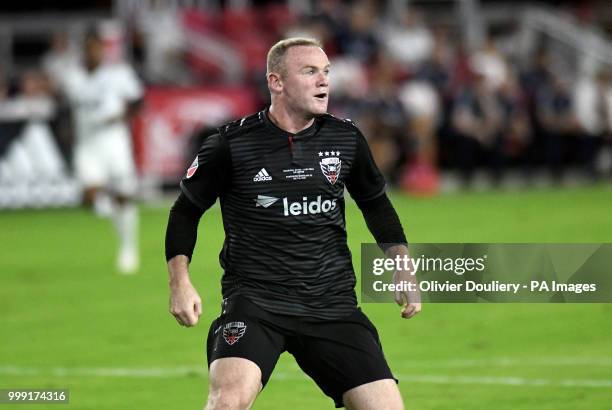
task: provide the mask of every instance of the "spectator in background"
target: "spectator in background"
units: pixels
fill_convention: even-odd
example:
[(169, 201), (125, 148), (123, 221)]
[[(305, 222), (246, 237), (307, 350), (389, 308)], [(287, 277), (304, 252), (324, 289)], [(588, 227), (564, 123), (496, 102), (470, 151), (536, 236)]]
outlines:
[(0, 84), (0, 119), (11, 121), (46, 120), (51, 119), (55, 112), (56, 107), (51, 95), (51, 91), (49, 82), (47, 78), (43, 73), (36, 69), (31, 68), (24, 71), (20, 76), (16, 94), (9, 95), (9, 90), (7, 85)]
[(480, 73), (489, 88), (493, 90), (498, 90), (508, 80), (509, 70), (508, 63), (505, 57), (498, 49), (492, 36), (488, 36), (482, 49), (473, 54), (470, 59), (470, 64), (472, 68)]
[(606, 166), (598, 163), (599, 155), (606, 144), (609, 145), (612, 141), (611, 137), (612, 127), (612, 72), (610, 68), (608, 67), (601, 69), (597, 74), (597, 82), (599, 94), (599, 104), (598, 108), (603, 122), (602, 129), (598, 139), (594, 142), (593, 151), (593, 158), (590, 167), (592, 167), (595, 177), (598, 178), (601, 172), (600, 165)]
[(607, 131), (609, 107), (607, 105), (609, 101), (607, 97), (610, 91), (611, 79), (609, 74), (604, 70), (600, 70), (594, 76), (584, 75), (578, 80), (574, 91), (575, 113), (581, 134), (578, 143), (579, 162), (589, 177), (595, 180), (598, 176), (596, 165), (596, 160), (603, 138)]
[(454, 77), (453, 76), (456, 63), (455, 55), (455, 51), (446, 31), (444, 28), (438, 28), (434, 33), (434, 42), (431, 52), (428, 57), (417, 66), (415, 72), (415, 78), (422, 81), (428, 82), (436, 91), (442, 100), (448, 101), (452, 97)]
[(453, 97), (453, 85), (455, 69), (455, 53), (444, 29), (439, 28), (433, 31), (433, 42), (431, 51), (426, 58), (417, 65), (409, 68), (415, 73), (413, 77), (398, 89), (398, 96), (409, 118), (409, 133), (413, 141), (413, 156), (409, 165), (405, 167), (401, 180), (402, 187), (409, 192), (420, 194), (432, 194), (437, 192), (439, 184), (438, 170), (439, 164), (439, 145), (445, 145), (444, 137), (447, 126), (447, 117)]
[(51, 82), (51, 85), (55, 88), (60, 86), (60, 83), (66, 71), (72, 69), (79, 61), (79, 56), (75, 46), (71, 42), (67, 32), (57, 32), (52, 37), (50, 50), (43, 56), (42, 65), (43, 69)]
[(541, 45), (536, 51), (533, 61), (528, 61), (526, 69), (521, 72), (520, 79), (521, 87), (525, 95), (530, 125), (532, 129), (532, 136), (530, 144), (527, 150), (526, 169), (529, 175), (534, 168), (541, 163), (551, 169), (550, 157), (547, 139), (547, 131), (544, 127), (540, 113), (540, 98), (547, 95), (553, 89), (552, 85), (553, 77), (551, 69), (551, 62), (547, 47)]
[(603, 171), (607, 171), (610, 177), (612, 174), (612, 85), (610, 81), (612, 77), (612, 73), (608, 67), (607, 75), (608, 81), (604, 98), (605, 98), (605, 102), (606, 110), (605, 114), (606, 118), (606, 125), (603, 137), (602, 145), (598, 159), (598, 165), (601, 165)]
[(503, 172), (509, 165), (517, 165), (524, 166), (526, 161), (532, 133), (527, 109), (527, 100), (519, 82), (518, 75), (513, 71), (509, 69), (506, 81), (503, 83), (498, 92), (499, 97), (503, 110), (503, 120), (501, 138), (499, 173)]
[(551, 66), (550, 56), (546, 47), (540, 47), (537, 51), (532, 63), (521, 75), (521, 83), (527, 97), (535, 103), (535, 99), (541, 87), (550, 87), (553, 77)]
[(140, 10), (137, 17), (144, 41), (146, 52), (144, 57), (146, 73), (149, 79), (162, 84), (174, 81), (179, 84), (187, 84), (191, 77), (186, 70), (184, 58), (185, 30), (181, 27), (180, 12), (168, 2), (156, 2), (153, 8)]
[(521, 89), (518, 79), (506, 59), (497, 48), (493, 38), (489, 35), (483, 48), (468, 58), (473, 75), (473, 83), (459, 93), (455, 101), (452, 113), (451, 124), (455, 137), (455, 154), (463, 175), (464, 182), (469, 182), (476, 167), (483, 165), (489, 166), (494, 184), (500, 183), (507, 166), (512, 163), (519, 163), (524, 160), (529, 144), (530, 134), (529, 117), (527, 111), (527, 101)]
[(317, 26), (320, 37), (314, 36), (314, 38), (319, 38), (327, 52), (328, 56), (333, 57), (338, 54), (338, 41), (345, 29), (347, 22), (345, 21), (346, 11), (345, 5), (340, 0), (323, 0), (318, 3), (316, 11), (310, 18), (313, 25)]
[(18, 82), (16, 93), (0, 101), (0, 121), (2, 125), (0, 132), (0, 178), (7, 186), (19, 180), (20, 190), (15, 194), (2, 199), (4, 203), (23, 204), (27, 203), (45, 205), (51, 197), (57, 197), (57, 192), (47, 189), (52, 185), (57, 188), (56, 184), (66, 178), (66, 168), (54, 140), (49, 124), (55, 118), (56, 108), (48, 78), (39, 70), (32, 67), (22, 72)]
[(51, 40), (49, 49), (42, 58), (41, 65), (49, 80), (57, 108), (56, 115), (52, 123), (53, 132), (63, 157), (67, 163), (71, 163), (72, 159), (72, 150), (74, 143), (71, 113), (69, 104), (62, 93), (61, 86), (62, 80), (66, 73), (74, 69), (79, 63), (79, 50), (70, 38), (67, 32), (61, 31), (54, 34)]
[(483, 73), (475, 71), (473, 87), (464, 89), (456, 98), (452, 113), (452, 126), (455, 134), (454, 155), (461, 170), (464, 183), (470, 183), (477, 166), (484, 162), (492, 166), (497, 182), (501, 176), (501, 151), (502, 129), (504, 122), (504, 108), (496, 91), (492, 88)]
[(394, 60), (401, 64), (409, 71), (414, 71), (417, 66), (424, 61), (430, 58), (434, 47), (434, 38), (428, 26), (423, 22), (422, 17), (413, 7), (402, 7), (401, 11), (399, 16), (390, 16), (389, 20), (396, 22), (393, 24), (385, 24), (381, 27), (380, 32), (381, 43), (384, 44), (385, 48)]
[(331, 62), (333, 69), (330, 73), (330, 78), (334, 85), (334, 97), (330, 102), (330, 112), (343, 117), (352, 119), (358, 123), (365, 110), (365, 100), (370, 90), (369, 78), (365, 66), (355, 59), (348, 56), (337, 56)]
[(79, 65), (65, 72), (61, 80), (62, 89), (72, 106), (77, 140), (75, 151), (75, 169), (77, 176), (84, 186), (84, 200), (86, 204), (93, 205), (100, 215), (111, 217), (118, 233), (120, 243), (117, 261), (117, 267), (121, 273), (134, 273), (138, 268), (138, 214), (134, 200), (137, 188), (137, 178), (133, 159), (130, 132), (126, 121), (134, 112), (143, 94), (143, 89), (133, 70), (127, 64), (119, 63), (108, 64), (104, 62), (104, 43), (98, 32), (92, 31), (87, 34), (85, 41), (84, 66)]
[(544, 144), (544, 153), (545, 163), (554, 180), (559, 182), (562, 178), (575, 141), (576, 136), (579, 130), (577, 121), (574, 111), (569, 83), (558, 74), (550, 72), (538, 87), (534, 107), (539, 131)]
[(401, 178), (401, 185), (403, 189), (416, 194), (432, 194), (437, 192), (438, 186), (437, 161), (437, 134), (438, 122), (441, 109), (439, 93), (428, 81), (417, 80), (407, 82), (399, 91), (399, 99), (409, 119), (407, 130), (412, 142), (412, 155), (409, 162), (404, 168)]
[(369, 136), (369, 142), (375, 162), (385, 177), (394, 183), (400, 166), (408, 160), (409, 154), (412, 149), (408, 127), (408, 117), (398, 97), (397, 88), (395, 62), (387, 56), (384, 52), (380, 52), (371, 70), (370, 77), (369, 91), (364, 98), (365, 104), (362, 116), (363, 124), (366, 129), (364, 134)]
[(375, 25), (377, 16), (375, 6), (370, 2), (361, 0), (355, 3), (349, 10), (349, 19), (348, 26), (338, 36), (339, 51), (343, 54), (348, 54), (363, 64), (371, 62), (376, 56), (379, 49), (379, 45), (377, 40), (373, 33), (373, 28)]
[(0, 102), (4, 101), (8, 96), (8, 84), (5, 77), (4, 72), (0, 71)]

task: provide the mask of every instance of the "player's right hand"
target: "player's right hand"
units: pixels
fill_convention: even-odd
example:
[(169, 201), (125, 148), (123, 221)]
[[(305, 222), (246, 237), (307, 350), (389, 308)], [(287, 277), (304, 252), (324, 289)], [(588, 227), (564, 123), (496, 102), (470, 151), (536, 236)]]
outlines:
[(170, 287), (170, 312), (175, 318), (180, 325), (190, 327), (196, 325), (202, 312), (202, 304), (200, 296), (189, 281), (176, 284), (172, 284)]

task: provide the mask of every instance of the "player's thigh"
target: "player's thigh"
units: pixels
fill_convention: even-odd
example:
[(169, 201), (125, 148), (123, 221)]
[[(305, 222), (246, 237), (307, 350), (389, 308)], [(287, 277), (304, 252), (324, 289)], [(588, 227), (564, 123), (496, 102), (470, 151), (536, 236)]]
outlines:
[(261, 371), (258, 365), (247, 359), (235, 357), (228, 357), (214, 360), (210, 365), (209, 374), (209, 391), (207, 405), (207, 409), (211, 410), (219, 408), (234, 408), (245, 409), (250, 407), (254, 401), (262, 387), (261, 382)]
[(109, 177), (104, 162), (94, 144), (86, 143), (81, 143), (76, 146), (74, 156), (74, 166), (75, 174), (80, 183), (86, 188), (95, 187), (101, 187), (106, 185)]
[(299, 337), (297, 342), (290, 342), (287, 350), (294, 355), (299, 366), (314, 380), (324, 393), (334, 400), (337, 407), (343, 406), (343, 395), (354, 388), (374, 382), (388, 379), (396, 383), (384, 356), (376, 329), (360, 310), (356, 310), (353, 314), (341, 319), (321, 322), (304, 327), (304, 331)]
[(110, 189), (119, 196), (129, 198), (135, 196), (137, 189), (137, 174), (133, 156), (129, 135), (118, 134), (109, 136), (109, 138), (101, 149), (103, 151), (104, 161), (110, 177)]
[(404, 410), (403, 402), (395, 380), (391, 379), (383, 379), (361, 385), (347, 391), (343, 395), (343, 402), (347, 409), (352, 410)]

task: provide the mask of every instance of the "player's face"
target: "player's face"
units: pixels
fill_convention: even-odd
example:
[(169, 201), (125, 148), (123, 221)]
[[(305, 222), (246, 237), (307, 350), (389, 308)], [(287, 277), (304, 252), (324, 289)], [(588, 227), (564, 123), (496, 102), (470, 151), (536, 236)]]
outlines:
[(325, 53), (321, 48), (312, 46), (297, 46), (289, 49), (285, 57), (285, 71), (282, 77), (284, 99), (291, 110), (302, 113), (307, 116), (323, 114), (327, 112), (329, 93), (329, 61)]
[(102, 41), (96, 38), (90, 38), (86, 40), (85, 49), (85, 57), (87, 65), (95, 67), (101, 63), (103, 59), (103, 55), (104, 49)]

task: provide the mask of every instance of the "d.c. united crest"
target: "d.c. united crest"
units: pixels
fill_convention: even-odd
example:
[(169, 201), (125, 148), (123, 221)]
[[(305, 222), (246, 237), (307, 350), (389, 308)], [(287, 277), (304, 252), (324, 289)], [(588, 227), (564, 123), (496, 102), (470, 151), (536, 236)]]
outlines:
[(233, 345), (245, 334), (247, 326), (242, 322), (231, 322), (226, 324), (223, 328), (223, 336), (225, 340), (229, 345)]
[(339, 157), (340, 153), (339, 151), (327, 151), (323, 152), (319, 152), (319, 157), (325, 157), (320, 160), (320, 164), (321, 170), (323, 174), (332, 185), (334, 185), (338, 179), (341, 169), (341, 161)]

